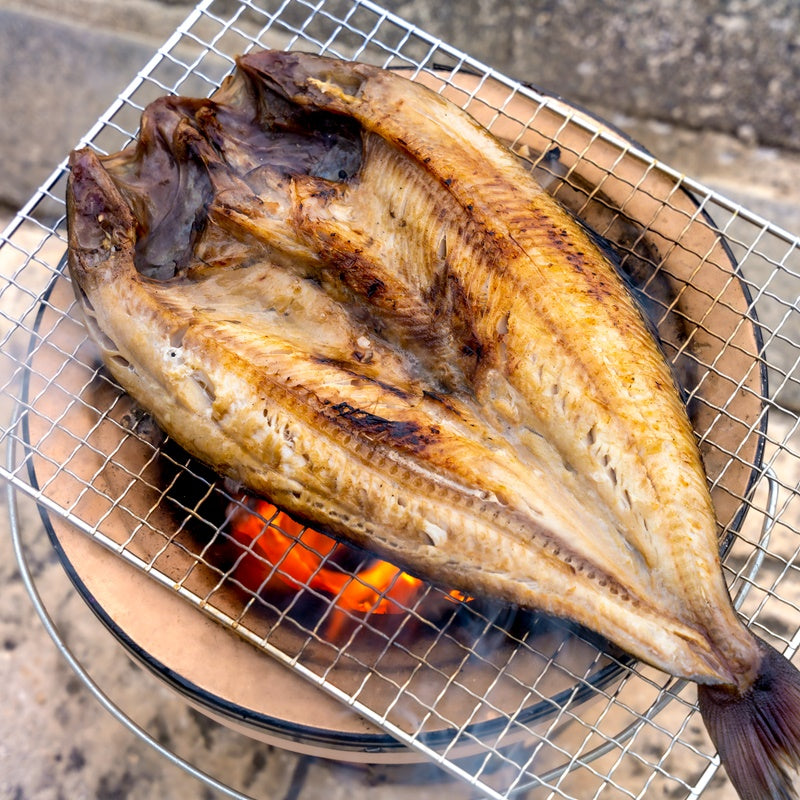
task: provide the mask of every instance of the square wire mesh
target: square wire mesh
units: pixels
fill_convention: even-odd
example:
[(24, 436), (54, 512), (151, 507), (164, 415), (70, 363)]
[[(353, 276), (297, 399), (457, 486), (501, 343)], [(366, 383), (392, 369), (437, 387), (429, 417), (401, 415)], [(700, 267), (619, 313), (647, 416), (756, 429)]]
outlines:
[[(334, 547), (226, 486), (164, 438), (105, 374), (77, 316), (62, 258), (66, 245), (64, 203), (66, 168), (63, 162), (6, 231), (0, 244), (11, 267), (0, 280), (1, 392), (19, 411), (0, 436), (15, 458), (2, 472), (16, 489), (37, 499), (57, 528), (63, 523), (103, 544), (133, 566), (367, 718), (377, 729), (424, 754), (489, 797), (640, 797), (657, 792), (696, 797), (714, 774), (718, 763), (697, 716), (691, 688), (633, 662), (584, 632), (414, 583), (396, 571), (376, 590), (369, 555)], [(235, 56), (256, 47), (299, 49), (406, 70), (469, 110), (527, 161), (550, 190), (617, 245), (649, 302), (650, 313), (683, 381), (719, 510), (727, 580), (744, 616), (755, 631), (792, 657), (800, 644), (800, 434), (800, 261), (798, 239), (671, 170), (589, 116), (501, 75), (371, 3), (344, 0), (201, 3), (92, 128), (83, 141), (104, 154), (119, 150), (134, 138), (144, 106), (165, 93), (205, 96), (232, 70)]]

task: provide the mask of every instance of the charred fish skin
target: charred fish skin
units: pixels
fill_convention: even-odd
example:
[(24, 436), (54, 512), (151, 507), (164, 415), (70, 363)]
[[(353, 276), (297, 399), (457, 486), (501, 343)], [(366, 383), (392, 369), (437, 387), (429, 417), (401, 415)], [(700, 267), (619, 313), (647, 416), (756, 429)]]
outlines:
[[(109, 158), (83, 150), (72, 155), (69, 192), (70, 268), (89, 328), (115, 378), (191, 453), (302, 518), (392, 558), (412, 571), (475, 594), (488, 593), (580, 622), (661, 669), (709, 685), (700, 691), (702, 714), (743, 797), (790, 796), (784, 762), (798, 763), (798, 672), (741, 626), (730, 604), (718, 561), (715, 520), (692, 430), (668, 367), (620, 278), (592, 238), (541, 189), (507, 151), (467, 115), (427, 89), (373, 67), (294, 53), (260, 52), (239, 59), (237, 73), (208, 101), (164, 99), (146, 111), (138, 144)], [(742, 752), (740, 729), (764, 743), (761, 753)], [(770, 698), (767, 715), (757, 711), (755, 699)]]

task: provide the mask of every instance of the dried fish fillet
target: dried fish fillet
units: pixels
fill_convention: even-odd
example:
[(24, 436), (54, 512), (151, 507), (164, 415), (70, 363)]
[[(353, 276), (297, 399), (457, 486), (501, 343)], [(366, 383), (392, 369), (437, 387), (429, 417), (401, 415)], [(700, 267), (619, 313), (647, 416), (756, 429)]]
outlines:
[(614, 266), (585, 229), (540, 188), (513, 155), (465, 113), (434, 93), (385, 70), (301, 54), (264, 52), (240, 58), (234, 75), (207, 101), (164, 97), (145, 110), (137, 144), (106, 158), (85, 149), (72, 154), (69, 194), (70, 269), (90, 329), (114, 378), (189, 452), (300, 518), (357, 543), (431, 579), (472, 594), (491, 595), (582, 623), (652, 665), (701, 684), (701, 711), (742, 798), (790, 797), (791, 781), (784, 768), (800, 761), (800, 680), (794, 667), (743, 627), (732, 608), (719, 565), (714, 512), (691, 425), (663, 355)]

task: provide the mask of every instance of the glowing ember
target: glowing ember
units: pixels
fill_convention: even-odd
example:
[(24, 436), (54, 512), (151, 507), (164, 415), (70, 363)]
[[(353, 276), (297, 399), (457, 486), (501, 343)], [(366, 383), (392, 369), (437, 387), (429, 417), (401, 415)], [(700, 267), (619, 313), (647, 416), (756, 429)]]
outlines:
[[(237, 580), (252, 591), (260, 591), (267, 586), (273, 587), (276, 581), (292, 591), (307, 587), (330, 594), (336, 609), (363, 613), (398, 613), (409, 607), (424, 587), (424, 583), (386, 561), (375, 559), (362, 569), (349, 573), (337, 567), (333, 558), (336, 551), (347, 548), (328, 536), (301, 525), (266, 501), (249, 498), (245, 503), (232, 508), (229, 534), (247, 550), (237, 561), (234, 574)], [(461, 594), (453, 593), (454, 597), (461, 598)]]

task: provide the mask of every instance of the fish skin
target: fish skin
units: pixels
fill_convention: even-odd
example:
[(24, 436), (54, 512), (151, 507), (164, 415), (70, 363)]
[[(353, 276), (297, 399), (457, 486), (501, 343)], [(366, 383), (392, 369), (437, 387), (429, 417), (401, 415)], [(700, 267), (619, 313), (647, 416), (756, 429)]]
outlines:
[[(736, 617), (720, 570), (715, 514), (691, 425), (669, 367), (625, 284), (594, 239), (541, 188), (505, 147), (456, 106), (419, 85), (377, 68), (294, 53), (263, 52), (239, 58), (237, 71), (209, 101), (164, 100), (146, 110), (138, 145), (108, 158), (83, 149), (72, 154), (68, 196), (69, 266), (88, 325), (113, 375), (187, 451), (302, 519), (372, 550), (422, 576), (475, 595), (491, 595), (579, 622), (665, 672), (744, 696), (764, 670), (764, 649)], [(155, 196), (147, 188), (166, 163), (169, 178)], [(335, 163), (347, 163), (342, 177), (329, 176)]]
[[(358, 179), (334, 182), (296, 170), (289, 181), (260, 163), (261, 150), (245, 142), (227, 162), (219, 157), (220, 138), (208, 133), (232, 97), (250, 96), (228, 84), (212, 112), (196, 101), (167, 101), (149, 117), (159, 135), (145, 136), (138, 156), (102, 161), (86, 152), (72, 160), (72, 208), (82, 208), (81, 189), (96, 180), (111, 200), (105, 226), (118, 212), (120, 247), (100, 266), (83, 267), (79, 237), (88, 226), (73, 225), (71, 271), (95, 310), (97, 326), (123, 356), (106, 360), (115, 376), (188, 451), (294, 513), (399, 561), (413, 571), (473, 593), (489, 593), (586, 624), (646, 661), (693, 680), (733, 683), (754, 671), (759, 653), (731, 610), (717, 558), (716, 522), (691, 428), (668, 367), (616, 271), (579, 225), (535, 184), (511, 154), (468, 117), (427, 90), (375, 68), (277, 57), (239, 61), (241, 73), (283, 94), (292, 106), (350, 116), (366, 131)], [(130, 180), (131, 165), (157, 154), (158, 169), (166, 160), (157, 143), (171, 135), (176, 159), (179, 204), (150, 213), (150, 228), (159, 234), (174, 216), (181, 231), (201, 206), (221, 222), (222, 236), (209, 224), (200, 240), (181, 234), (155, 252), (172, 253), (178, 272), (186, 266), (188, 252), (211, 253), (225, 235), (255, 240), (257, 254), (282, 263), (247, 267), (248, 283), (224, 267), (196, 282), (180, 277), (154, 284), (138, 275), (130, 249), (142, 249), (133, 216), (124, 217), (125, 198), (108, 185), (111, 174), (142, 209), (142, 188)], [(294, 291), (299, 291), (298, 263), (323, 285), (293, 305), (292, 335), (285, 315), (265, 323), (237, 310), (262, 303), (251, 295), (254, 280), (272, 289), (294, 271)], [(311, 308), (336, 324), (323, 326), (329, 345), (303, 343), (313, 322)], [(354, 330), (347, 307), (365, 305), (381, 329), (363, 323)], [(353, 359), (359, 337), (371, 342), (370, 365)], [(430, 526), (450, 534), (432, 546), (422, 532)], [(167, 355), (180, 331), (180, 364), (170, 364)], [(421, 481), (428, 496), (399, 507), (397, 499), (418, 494)], [(388, 464), (396, 466), (403, 479), (386, 480)], [(450, 500), (441, 492), (449, 477)]]

